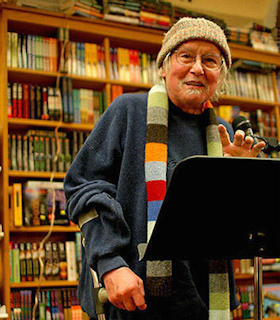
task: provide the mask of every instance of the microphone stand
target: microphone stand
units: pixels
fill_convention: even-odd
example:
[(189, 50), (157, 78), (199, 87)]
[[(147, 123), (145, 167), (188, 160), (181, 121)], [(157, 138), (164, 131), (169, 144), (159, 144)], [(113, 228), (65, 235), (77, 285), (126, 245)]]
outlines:
[(265, 138), (257, 135), (253, 135), (253, 138), (256, 138), (265, 142), (266, 144), (264, 148), (261, 150), (266, 154), (270, 154), (274, 151), (279, 152), (280, 150), (280, 145), (278, 139), (277, 139), (273, 137)]

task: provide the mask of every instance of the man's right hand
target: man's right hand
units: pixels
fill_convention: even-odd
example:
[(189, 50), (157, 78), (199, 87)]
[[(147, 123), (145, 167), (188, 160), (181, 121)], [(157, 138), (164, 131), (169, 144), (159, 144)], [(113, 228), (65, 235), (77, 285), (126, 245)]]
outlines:
[(142, 311), (146, 309), (147, 307), (144, 296), (145, 296), (144, 287), (142, 279), (135, 274), (132, 270), (127, 267), (120, 267), (122, 268), (112, 270), (112, 271), (106, 273), (103, 277), (103, 279), (108, 296), (109, 301), (118, 308), (129, 311), (133, 311), (137, 308)]

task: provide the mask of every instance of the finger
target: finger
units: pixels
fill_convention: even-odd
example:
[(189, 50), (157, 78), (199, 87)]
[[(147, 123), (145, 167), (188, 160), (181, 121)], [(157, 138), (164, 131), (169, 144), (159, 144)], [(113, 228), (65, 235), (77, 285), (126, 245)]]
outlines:
[(234, 136), (234, 140), (233, 144), (236, 146), (241, 146), (243, 142), (245, 134), (242, 130), (237, 130)]
[(252, 146), (254, 141), (252, 137), (248, 136), (246, 138), (245, 136), (244, 147), (245, 149), (250, 150)]
[(260, 153), (261, 149), (265, 147), (266, 143), (265, 145), (265, 142), (262, 141), (253, 146), (252, 151), (252, 156), (255, 157)]
[(117, 304), (113, 304), (118, 308), (123, 310), (127, 310), (126, 309), (123, 303), (115, 303)]
[(147, 307), (144, 296), (141, 292), (140, 290), (139, 292), (135, 293), (133, 297), (134, 302), (136, 306), (137, 306), (140, 311), (142, 311), (146, 309)]
[(136, 304), (135, 304), (133, 299), (132, 298), (128, 298), (123, 301), (124, 306), (127, 311), (134, 311), (136, 308)]
[(223, 125), (219, 125), (218, 128), (218, 130), (219, 132), (222, 145), (222, 146), (226, 146), (230, 145), (231, 142), (230, 141), (229, 135), (226, 129)]

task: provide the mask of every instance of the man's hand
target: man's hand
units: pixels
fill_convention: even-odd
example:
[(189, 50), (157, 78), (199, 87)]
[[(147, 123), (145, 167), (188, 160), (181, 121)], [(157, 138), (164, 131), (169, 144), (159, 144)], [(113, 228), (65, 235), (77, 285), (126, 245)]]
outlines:
[(123, 267), (116, 269), (106, 273), (103, 277), (103, 279), (108, 296), (109, 301), (118, 308), (129, 311), (133, 311), (137, 308), (142, 311), (147, 308), (144, 297), (145, 295), (143, 283), (142, 279), (137, 276), (132, 270), (127, 267)]
[(265, 142), (262, 141), (256, 144), (252, 147), (253, 143), (253, 138), (249, 136), (245, 137), (245, 133), (241, 130), (237, 130), (234, 136), (234, 142), (232, 143), (231, 144), (230, 139), (226, 129), (223, 125), (219, 125), (218, 128), (220, 135), (221, 141), (222, 143), (224, 156), (229, 157), (256, 157), (264, 146), (265, 146)]

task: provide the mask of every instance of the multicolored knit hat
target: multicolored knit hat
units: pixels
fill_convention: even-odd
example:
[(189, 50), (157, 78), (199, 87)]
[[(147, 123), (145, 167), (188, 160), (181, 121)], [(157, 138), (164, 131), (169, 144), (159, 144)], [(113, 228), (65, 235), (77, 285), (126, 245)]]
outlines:
[(157, 64), (159, 69), (161, 67), (166, 56), (169, 53), (181, 44), (187, 41), (196, 39), (209, 41), (216, 45), (220, 50), (225, 60), (227, 68), (229, 69), (231, 65), (231, 55), (229, 47), (227, 41), (226, 37), (222, 29), (215, 23), (209, 20), (202, 18), (196, 18), (186, 17), (179, 20), (165, 35), (163, 41), (162, 46), (157, 58)]

